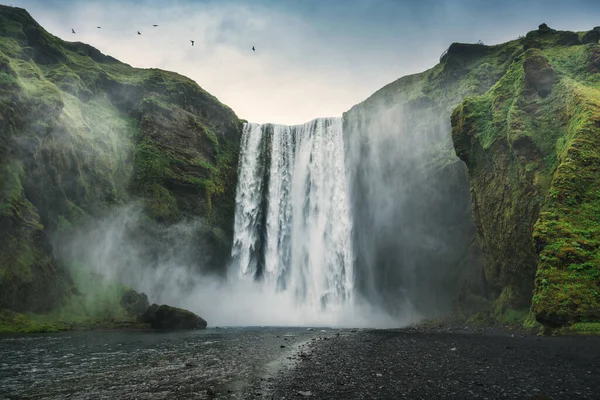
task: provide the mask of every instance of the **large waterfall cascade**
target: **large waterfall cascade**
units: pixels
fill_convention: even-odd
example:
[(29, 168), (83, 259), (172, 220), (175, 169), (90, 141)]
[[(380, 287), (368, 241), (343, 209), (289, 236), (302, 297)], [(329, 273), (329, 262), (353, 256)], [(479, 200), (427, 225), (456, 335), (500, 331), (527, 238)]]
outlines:
[(294, 126), (249, 123), (245, 125), (242, 138), (235, 215), (234, 241), (232, 257), (239, 278), (255, 281), (270, 292), (283, 292), (292, 296), (296, 305), (316, 311), (351, 303), (353, 291), (353, 258), (351, 240), (351, 224), (345, 168), (341, 118), (325, 118)]

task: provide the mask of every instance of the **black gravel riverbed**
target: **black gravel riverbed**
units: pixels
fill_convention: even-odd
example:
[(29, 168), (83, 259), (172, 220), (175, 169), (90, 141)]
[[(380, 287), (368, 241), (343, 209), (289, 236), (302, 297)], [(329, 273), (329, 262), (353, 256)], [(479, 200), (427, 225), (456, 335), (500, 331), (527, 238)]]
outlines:
[(293, 369), (279, 372), (268, 387), (269, 391), (262, 394), (274, 399), (312, 398), (317, 399), (587, 399), (600, 399), (600, 337), (541, 337), (494, 331), (487, 333), (469, 331), (441, 332), (408, 329), (393, 331), (370, 331), (336, 335), (328, 340), (316, 340), (299, 355), (301, 360)]
[(477, 332), (470, 330), (447, 331), (419, 329), (369, 331), (293, 328), (233, 328), (186, 332), (124, 331), (120, 332), (69, 332), (56, 334), (0, 335), (0, 399), (240, 399), (492, 399), (600, 399), (600, 337), (541, 337), (498, 331)]

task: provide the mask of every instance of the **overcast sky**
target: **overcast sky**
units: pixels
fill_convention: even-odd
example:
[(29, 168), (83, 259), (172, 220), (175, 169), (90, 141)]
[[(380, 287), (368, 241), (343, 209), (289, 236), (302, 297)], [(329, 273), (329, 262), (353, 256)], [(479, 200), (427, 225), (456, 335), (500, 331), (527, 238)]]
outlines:
[(386, 84), (404, 75), (422, 71), (436, 64), (440, 55), (452, 42), (482, 42), (493, 44), (516, 38), (546, 21), (551, 28), (567, 30), (588, 30), (600, 24), (600, 0), (351, 0), (180, 0), (137, 0), (105, 1), (49, 0), (9, 0), (5, 3), (25, 8), (51, 33), (64, 39), (89, 43), (102, 51), (135, 67), (152, 67), (175, 71), (188, 76), (233, 109), (239, 117), (252, 121), (293, 124), (324, 116), (338, 116)]

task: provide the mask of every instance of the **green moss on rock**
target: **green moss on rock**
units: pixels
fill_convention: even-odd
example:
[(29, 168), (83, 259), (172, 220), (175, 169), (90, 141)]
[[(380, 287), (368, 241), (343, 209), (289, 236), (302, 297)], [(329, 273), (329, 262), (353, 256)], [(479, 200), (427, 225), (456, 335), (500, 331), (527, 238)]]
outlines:
[(598, 242), (600, 223), (598, 198), (600, 185), (600, 80), (595, 71), (595, 57), (598, 45), (582, 45), (573, 33), (560, 32), (545, 28), (527, 35), (525, 45), (529, 50), (515, 58), (507, 73), (484, 95), (465, 99), (455, 110), (452, 117), (453, 139), (457, 153), (468, 166), (475, 220), (486, 258), (485, 273), (501, 300), (508, 291), (512, 294), (501, 304), (518, 309), (531, 303), (532, 314), (541, 322), (549, 326), (561, 326), (579, 321), (600, 319), (600, 247)]
[(225, 264), (224, 248), (229, 246), (232, 234), (237, 153), (242, 124), (231, 110), (188, 78), (175, 73), (153, 69), (135, 69), (85, 44), (66, 42), (49, 34), (22, 9), (0, 5), (0, 179), (0, 308), (23, 312), (56, 309), (61, 299), (70, 298), (73, 275), (61, 262), (54, 259), (49, 236), (60, 231), (59, 239), (82, 223), (104, 215), (114, 207), (139, 199), (144, 204), (147, 216), (163, 224), (171, 224), (188, 217), (203, 218), (215, 231), (224, 232), (224, 240), (214, 241), (216, 252), (224, 256), (214, 260), (218, 267)]

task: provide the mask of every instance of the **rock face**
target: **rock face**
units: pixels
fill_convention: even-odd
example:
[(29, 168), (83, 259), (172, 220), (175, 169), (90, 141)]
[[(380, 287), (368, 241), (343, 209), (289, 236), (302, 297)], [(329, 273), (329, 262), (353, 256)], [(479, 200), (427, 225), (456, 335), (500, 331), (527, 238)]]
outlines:
[(595, 27), (594, 30), (592, 30), (584, 34), (582, 38), (582, 42), (585, 44), (597, 44), (600, 40), (600, 29), (596, 30), (596, 28)]
[(150, 324), (153, 329), (205, 329), (207, 325), (206, 321), (192, 312), (183, 309), (162, 305), (152, 304), (142, 316), (142, 321)]
[(512, 61), (522, 50), (519, 41), (498, 46), (453, 43), (441, 58), (440, 64), (425, 72), (405, 77), (384, 87), (365, 101), (344, 114), (344, 131), (351, 190), (351, 206), (355, 227), (353, 240), (356, 257), (356, 288), (366, 297), (377, 300), (392, 313), (413, 306), (419, 314), (430, 317), (457, 312), (467, 314), (478, 310), (497, 294), (488, 288), (489, 283), (484, 275), (478, 240), (472, 218), (467, 171), (464, 164), (458, 159), (450, 143), (451, 129), (449, 121), (452, 110), (465, 96), (485, 93), (506, 72)]
[(121, 305), (129, 315), (141, 317), (149, 308), (149, 302), (146, 294), (142, 293), (139, 293), (134, 290), (127, 290), (123, 295), (121, 299)]
[(562, 39), (573, 35), (540, 27), (539, 31), (530, 32), (523, 41), (524, 45), (535, 39), (538, 45), (518, 55), (496, 85), (483, 95), (465, 99), (452, 114), (453, 141), (458, 155), (467, 164), (475, 221), (485, 257), (485, 273), (492, 288), (498, 293), (497, 310), (530, 307), (538, 321), (549, 326), (562, 326), (576, 321), (600, 320), (600, 212), (600, 87), (595, 79), (598, 45), (566, 45)]
[(541, 51), (532, 49), (527, 52), (528, 53), (523, 65), (525, 85), (536, 92), (540, 97), (546, 97), (551, 91), (556, 79), (556, 73), (546, 58), (542, 55)]
[(49, 34), (23, 9), (0, 6), (0, 309), (41, 312), (50, 310), (73, 291), (73, 282), (64, 265), (54, 259), (56, 241), (76, 233), (75, 226), (92, 222), (118, 206), (135, 202), (142, 204), (144, 217), (163, 226), (169, 226), (187, 218), (201, 218), (208, 227), (198, 234), (206, 245), (202, 250), (202, 258), (218, 272), (223, 270), (229, 255), (233, 224), (238, 147), (242, 123), (231, 110), (186, 77), (170, 72), (153, 69), (135, 69), (85, 44), (65, 42)]

